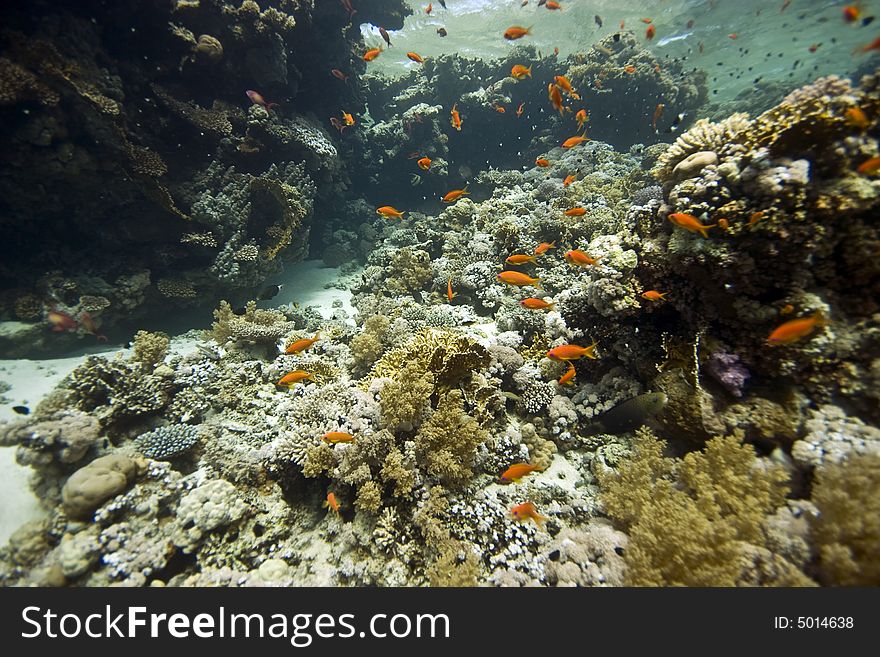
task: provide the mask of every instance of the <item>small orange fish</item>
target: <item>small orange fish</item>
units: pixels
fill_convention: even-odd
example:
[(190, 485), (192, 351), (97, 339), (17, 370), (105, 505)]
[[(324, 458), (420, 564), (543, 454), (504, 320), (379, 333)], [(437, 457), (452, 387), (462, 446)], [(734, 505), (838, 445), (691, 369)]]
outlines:
[(624, 71), (629, 74), (635, 73), (636, 69), (636, 67), (632, 65), (628, 65), (624, 67)]
[(858, 20), (861, 14), (861, 11), (857, 6), (848, 5), (843, 7), (842, 11), (843, 13), (843, 17), (846, 22), (854, 22)]
[(457, 131), (461, 131), (461, 125), (462, 125), (460, 116), (457, 110), (457, 102), (451, 110), (451, 124)]
[(871, 43), (861, 47), (856, 48), (855, 52), (860, 52), (864, 53), (872, 51), (880, 50), (880, 36), (873, 41)]
[(542, 299), (533, 297), (531, 298), (527, 298), (520, 301), (520, 305), (524, 308), (531, 310), (551, 310), (555, 307), (555, 303), (551, 302), (547, 302)]
[(521, 80), (527, 77), (531, 77), (531, 67), (527, 67), (523, 65), (517, 64), (512, 67), (511, 72), (511, 76), (517, 80)]
[(654, 290), (648, 290), (641, 294), (641, 297), (647, 300), (653, 301), (657, 301), (664, 300), (668, 292), (661, 292)]
[(452, 203), (458, 200), (461, 196), (471, 194), (467, 190), (467, 185), (465, 188), (458, 190), (453, 190), (444, 195), (440, 200), (444, 203)]
[(795, 307), (791, 304), (786, 304), (780, 309), (779, 314), (783, 316), (788, 315), (795, 311)]
[(813, 43), (808, 48), (809, 52), (814, 53), (818, 50), (822, 43)]
[(579, 100), (580, 96), (576, 93), (567, 77), (563, 75), (554, 76), (554, 82), (560, 89), (564, 91), (570, 96), (575, 99)]
[(297, 383), (301, 382), (307, 379), (314, 381), (313, 374), (300, 370), (295, 370), (283, 376), (275, 385), (282, 386), (292, 387)]
[(520, 286), (532, 285), (540, 289), (540, 278), (535, 277), (531, 277), (521, 272), (505, 270), (501, 272), (497, 275), (498, 280), (509, 285)]
[(449, 277), (447, 285), (447, 298), (450, 304), (457, 295), (457, 293), (453, 292), (451, 280)]
[(720, 229), (725, 231), (729, 229), (729, 223), (728, 219), (722, 217), (717, 220), (717, 227)]
[(862, 174), (869, 175), (875, 175), (880, 169), (880, 157), (872, 157), (861, 164), (857, 167), (857, 171)]
[(535, 255), (542, 255), (546, 253), (550, 249), (555, 247), (555, 241), (550, 243), (543, 242), (537, 246), (534, 250)]
[(728, 38), (729, 38), (732, 40), (734, 40), (738, 38), (738, 37), (737, 33), (730, 33), (732, 34), (728, 34)]
[(625, 26), (625, 20), (621, 20), (619, 24), (619, 29), (623, 30)]
[(420, 64), (424, 63), (424, 59), (417, 53), (413, 52), (407, 52), (406, 54), (409, 59), (415, 62)]
[(564, 148), (572, 148), (586, 141), (589, 141), (589, 138), (582, 136), (575, 136), (567, 139), (560, 145)]
[(519, 522), (527, 522), (531, 519), (540, 527), (542, 527), (542, 523), (546, 522), (548, 518), (539, 514), (535, 506), (532, 502), (525, 502), (514, 506), (510, 509), (512, 514)]
[(372, 61), (377, 58), (382, 51), (382, 48), (375, 48), (367, 51), (363, 56), (363, 60), (367, 62)]
[(653, 130), (657, 133), (658, 132), (657, 127), (657, 123), (662, 114), (666, 104), (658, 103), (655, 108), (653, 116), (652, 123)]
[(670, 221), (677, 226), (685, 229), (691, 232), (699, 232), (704, 238), (708, 238), (708, 229), (714, 227), (716, 224), (708, 225), (703, 225), (698, 218), (693, 215), (685, 213), (671, 213), (668, 217)]
[(400, 211), (396, 210), (393, 206), (382, 206), (376, 210), (377, 214), (384, 216), (388, 218), (398, 218), (402, 219), (405, 211)]
[(536, 264), (536, 256), (532, 255), (522, 254), (514, 254), (506, 258), (505, 262), (509, 264), (516, 265), (520, 265), (528, 263)]
[(848, 124), (859, 129), (865, 129), (871, 124), (866, 114), (858, 107), (851, 107), (844, 111), (845, 119)]
[(334, 493), (332, 492), (328, 492), (326, 499), (322, 506), (331, 510), (339, 517), (340, 515), (340, 506)]
[(503, 35), (505, 39), (510, 40), (515, 40), (523, 37), (527, 35), (531, 35), (531, 27), (525, 28), (518, 26), (512, 26), (505, 31)]
[(493, 104), (494, 109), (499, 113), (506, 113), (506, 109), (503, 105)]
[(650, 18), (640, 18), (640, 21), (646, 24), (652, 24), (652, 19)]
[(575, 181), (576, 177), (576, 175), (574, 174), (573, 174), (566, 176), (563, 182), (564, 187), (568, 187), (571, 183)]
[(432, 3), (428, 3), (430, 4), (425, 8), (425, 12), (426, 14), (430, 14), (433, 8), (433, 7)]
[(324, 441), (331, 444), (344, 443), (350, 443), (355, 441), (355, 437), (349, 433), (338, 431), (332, 431), (324, 434), (321, 438)]
[(47, 314), (46, 318), (52, 326), (52, 332), (69, 332), (76, 331), (80, 324), (72, 317), (68, 314), (57, 310), (50, 310)]
[(578, 124), (578, 130), (584, 129), (583, 128), (586, 123), (588, 119), (587, 113), (585, 109), (581, 109), (575, 114), (575, 118)]
[(349, 76), (344, 73), (341, 70), (333, 68), (335, 69), (331, 69), (331, 74), (338, 79), (346, 82)]
[(775, 329), (767, 338), (767, 343), (771, 345), (788, 344), (792, 343), (810, 334), (819, 326), (824, 326), (825, 321), (820, 311), (809, 317), (796, 319), (786, 322)]
[(317, 332), (313, 338), (304, 338), (296, 341), (287, 346), (285, 350), (285, 354), (297, 354), (311, 347), (313, 344), (319, 340), (320, 332)]
[(522, 102), (518, 107), (516, 111), (516, 116), (518, 117), (522, 116), (523, 112), (524, 104), (526, 103)]
[(566, 216), (571, 217), (582, 216), (586, 214), (587, 210), (582, 207), (576, 207), (565, 210), (563, 214)]
[(645, 37), (649, 40), (653, 39), (656, 33), (656, 30), (653, 24), (652, 24), (647, 27), (646, 33)]
[(355, 124), (355, 120), (352, 114), (342, 111), (343, 122), (347, 126), (351, 126)]
[(419, 168), (426, 171), (429, 170), (432, 160), (427, 157), (422, 157), (416, 162)]
[(596, 265), (601, 258), (593, 258), (583, 251), (575, 249), (569, 251), (564, 255), (564, 259), (570, 264), (575, 265), (580, 267)]
[(559, 111), (561, 115), (563, 114), (565, 109), (563, 103), (561, 93), (559, 87), (552, 83), (548, 83), (548, 97), (555, 109)]
[(561, 345), (552, 349), (547, 352), (546, 356), (554, 360), (561, 361), (567, 361), (576, 360), (585, 357), (596, 360), (595, 349), (598, 343), (594, 343), (587, 347), (582, 347), (577, 345), (567, 344)]
[(545, 7), (549, 10), (561, 10), (561, 5), (557, 2), (554, 0), (549, 0), (545, 3)]
[(548, 167), (551, 165), (550, 164), (549, 160), (542, 158), (536, 158), (535, 162), (536, 166), (541, 167)]
[(517, 463), (512, 465), (500, 475), (502, 482), (507, 483), (518, 483), (520, 479), (536, 471), (543, 471), (543, 469), (538, 466), (525, 463)]
[(569, 369), (562, 375), (558, 381), (558, 385), (566, 385), (572, 383), (573, 380), (576, 374), (576, 369), (573, 364), (569, 363)]
[(749, 226), (753, 226), (759, 222), (764, 216), (764, 211), (756, 211), (750, 215), (748, 223)]

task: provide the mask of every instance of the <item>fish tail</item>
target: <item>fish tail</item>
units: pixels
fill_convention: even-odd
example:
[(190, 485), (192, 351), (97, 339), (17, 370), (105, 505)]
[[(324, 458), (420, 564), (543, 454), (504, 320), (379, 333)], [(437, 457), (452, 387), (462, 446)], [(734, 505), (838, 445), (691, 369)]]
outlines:
[(534, 283), (534, 285), (537, 289), (542, 290), (543, 290), (543, 288), (541, 284), (541, 279), (539, 278), (537, 278)]

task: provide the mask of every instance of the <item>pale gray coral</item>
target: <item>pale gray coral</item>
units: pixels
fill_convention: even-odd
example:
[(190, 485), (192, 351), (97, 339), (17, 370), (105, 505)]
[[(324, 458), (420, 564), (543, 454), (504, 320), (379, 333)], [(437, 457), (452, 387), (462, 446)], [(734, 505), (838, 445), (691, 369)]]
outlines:
[(792, 455), (795, 461), (802, 466), (809, 467), (842, 462), (851, 455), (860, 454), (869, 454), (880, 455), (880, 429), (864, 423), (858, 418), (847, 415), (841, 408), (831, 405), (824, 405), (810, 412), (810, 416), (806, 422), (806, 434), (802, 439), (795, 441), (792, 447)]

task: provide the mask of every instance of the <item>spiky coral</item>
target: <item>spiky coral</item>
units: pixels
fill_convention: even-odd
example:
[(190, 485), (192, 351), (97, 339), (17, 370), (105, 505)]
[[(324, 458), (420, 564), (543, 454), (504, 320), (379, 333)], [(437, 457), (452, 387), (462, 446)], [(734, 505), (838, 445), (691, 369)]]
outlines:
[(756, 571), (774, 571), (776, 579), (765, 583), (780, 585), (808, 585), (812, 583), (801, 571), (768, 549), (763, 527), (764, 520), (785, 500), (787, 475), (777, 466), (764, 466), (756, 457), (751, 447), (743, 445), (737, 437), (716, 438), (707, 443), (705, 451), (688, 454), (682, 461), (663, 457), (663, 444), (646, 429), (639, 432), (632, 459), (621, 467), (618, 474), (601, 473), (602, 500), (609, 514), (629, 530), (630, 542), (626, 553), (627, 577), (630, 584), (644, 586), (732, 586), (753, 583), (749, 577)]

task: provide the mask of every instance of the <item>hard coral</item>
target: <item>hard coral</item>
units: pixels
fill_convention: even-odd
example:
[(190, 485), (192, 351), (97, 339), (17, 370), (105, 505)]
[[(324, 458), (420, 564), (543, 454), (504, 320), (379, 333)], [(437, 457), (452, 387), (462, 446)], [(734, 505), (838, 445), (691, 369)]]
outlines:
[(255, 300), (250, 302), (246, 305), (245, 314), (241, 316), (234, 314), (232, 308), (228, 302), (222, 300), (219, 307), (214, 312), (215, 321), (207, 335), (215, 340), (220, 344), (224, 344), (229, 341), (255, 342), (272, 344), (277, 342), (296, 328), (294, 322), (290, 322), (284, 314), (278, 311), (257, 309)]
[(465, 412), (461, 392), (455, 390), (447, 393), (438, 402), (438, 408), (431, 417), (421, 428), (416, 437), (416, 455), (419, 462), (428, 474), (447, 486), (461, 484), (471, 478), (473, 474), (472, 468), (478, 446), (487, 440), (489, 434), (481, 429), (477, 421)]

